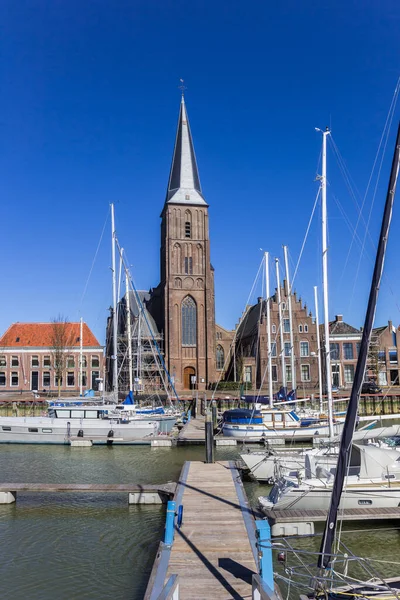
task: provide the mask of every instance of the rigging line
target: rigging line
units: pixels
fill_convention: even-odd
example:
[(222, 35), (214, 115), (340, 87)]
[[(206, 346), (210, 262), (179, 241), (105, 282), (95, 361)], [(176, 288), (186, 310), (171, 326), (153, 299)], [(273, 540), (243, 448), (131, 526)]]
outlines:
[[(250, 300), (252, 296), (257, 282), (260, 276), (260, 272), (263, 266), (264, 258), (262, 258), (256, 275), (254, 280), (249, 294), (247, 300), (245, 307), (245, 311), (246, 311), (244, 319), (240, 321), (239, 326), (235, 330), (234, 336), (232, 341), (230, 345), (230, 351), (231, 351), (234, 346), (238, 338), (238, 332), (240, 327), (242, 323), (246, 324), (248, 319), (249, 311), (248, 309)], [(221, 371), (218, 378), (217, 383), (213, 392), (211, 399), (213, 401), (219, 384), (221, 381), (223, 372)], [(231, 352), (229, 352), (227, 355), (224, 365), (224, 370), (229, 358)], [(243, 328), (240, 336), (239, 337), (239, 341), (241, 341), (243, 334)]]
[(314, 204), (309, 221), (303, 241), (298, 260), (297, 261), (296, 267), (292, 278), (291, 284), (291, 288), (293, 288), (294, 281), (295, 281), (298, 270), (304, 249), (307, 239), (310, 228), (315, 211), (318, 201), (321, 189), (320, 185), (315, 199), (315, 200)]
[(87, 289), (88, 285), (94, 266), (100, 247), (108, 220), (110, 211), (110, 206), (108, 206), (107, 214), (100, 237), (95, 253), (89, 273), (87, 278), (81, 299), (80, 304), (80, 313), (81, 311), (82, 305)]
[(387, 130), (386, 139), (384, 145), (375, 186), (371, 204), (365, 233), (364, 235), (363, 242), (362, 250), (360, 254), (357, 268), (356, 275), (353, 282), (353, 286), (352, 293), (350, 297), (349, 306), (349, 312), (351, 309), (352, 303), (354, 296), (357, 281), (361, 264), (362, 254), (363, 256), (366, 240), (368, 235), (369, 227), (370, 222), (374, 205), (381, 172), (385, 155), (386, 149), (388, 143), (390, 131), (394, 115), (394, 110), (393, 110), (388, 126)]
[[(395, 113), (394, 112), (397, 101), (397, 97), (399, 92), (400, 80), (400, 76), (397, 81), (396, 85), (389, 109), (384, 126), (379, 143), (369, 178), (364, 196), (362, 202), (357, 222), (355, 228), (356, 231), (359, 224), (360, 218), (363, 218), (362, 213), (369, 190), (375, 168), (381, 148), (385, 134), (391, 112)], [(333, 145), (337, 148), (337, 146), (333, 139), (331, 134), (330, 138)], [(348, 254), (350, 254), (352, 247), (350, 246)], [(348, 256), (346, 262), (346, 264), (348, 260)]]

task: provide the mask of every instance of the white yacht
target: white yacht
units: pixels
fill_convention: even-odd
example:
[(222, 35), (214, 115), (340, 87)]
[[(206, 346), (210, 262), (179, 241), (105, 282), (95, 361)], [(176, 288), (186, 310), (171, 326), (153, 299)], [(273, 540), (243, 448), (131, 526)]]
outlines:
[(160, 422), (149, 417), (145, 418), (141, 416), (129, 416), (113, 411), (108, 414), (108, 409), (116, 406), (87, 404), (83, 402), (79, 405), (75, 404), (69, 404), (62, 406), (50, 406), (46, 416), (36, 417), (0, 417), (0, 443), (68, 444), (75, 437), (89, 440), (94, 444), (131, 444), (138, 443), (142, 440), (156, 436), (160, 429)]
[[(344, 484), (340, 505), (340, 509), (350, 509), (363, 507), (390, 508), (399, 506), (400, 500), (400, 453), (393, 449), (376, 447), (371, 445), (359, 446), (354, 444), (352, 448), (350, 464)], [(262, 509), (267, 511), (284, 509), (303, 510), (328, 510), (330, 505), (336, 465), (326, 468), (314, 465), (314, 459), (313, 455), (306, 455), (306, 476), (315, 472), (314, 477), (298, 481), (284, 477), (274, 485), (268, 497), (260, 497), (259, 502)]]

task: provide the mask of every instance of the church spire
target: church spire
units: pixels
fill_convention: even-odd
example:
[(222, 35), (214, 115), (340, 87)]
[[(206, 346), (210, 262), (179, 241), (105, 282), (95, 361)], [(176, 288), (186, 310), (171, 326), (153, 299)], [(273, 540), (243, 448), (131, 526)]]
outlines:
[(182, 97), (178, 122), (178, 126), (167, 192), (166, 203), (206, 205), (205, 201), (202, 194), (196, 159), (183, 93)]

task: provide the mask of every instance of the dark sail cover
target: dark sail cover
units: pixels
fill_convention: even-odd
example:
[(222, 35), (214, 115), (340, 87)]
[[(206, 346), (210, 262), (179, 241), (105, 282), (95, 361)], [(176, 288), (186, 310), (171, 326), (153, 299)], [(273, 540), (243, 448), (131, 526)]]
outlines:
[(383, 268), (386, 248), (392, 213), (393, 204), (399, 168), (400, 142), (400, 124), (399, 124), (390, 178), (379, 240), (364, 327), (356, 370), (340, 444), (338, 461), (331, 499), (330, 507), (321, 544), (318, 567), (323, 568), (328, 568), (330, 564), (338, 510), (350, 456), (352, 440), (358, 411), (358, 402), (365, 371), (368, 351)]

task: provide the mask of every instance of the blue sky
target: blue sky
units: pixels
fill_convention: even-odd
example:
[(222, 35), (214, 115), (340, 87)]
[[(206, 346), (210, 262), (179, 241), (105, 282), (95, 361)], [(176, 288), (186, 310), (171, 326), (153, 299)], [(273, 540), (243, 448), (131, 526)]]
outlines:
[[(160, 215), (165, 196), (180, 100), (179, 78), (185, 78), (187, 104), (203, 190), (210, 207), (211, 256), (215, 269), (217, 322), (228, 328), (233, 327), (244, 307), (262, 256), (260, 248), (280, 257), (282, 244), (288, 244), (292, 270), (297, 260), (317, 190), (316, 178), (322, 137), (313, 128), (329, 126), (359, 195), (363, 197), (400, 70), (398, 45), (400, 18), (399, 2), (306, 2), (170, 1), (75, 0), (48, 2), (43, 0), (3, 1), (0, 8), (1, 23), (0, 176), (2, 196), (1, 244), (2, 260), (0, 332), (13, 321), (46, 321), (61, 313), (75, 321), (81, 314), (102, 342), (111, 298), (109, 219), (89, 282), (88, 275), (112, 200), (116, 203), (117, 234), (131, 261), (136, 286), (146, 290), (159, 282)], [(343, 313), (345, 320), (359, 327), (363, 321), (373, 263), (357, 242), (349, 250), (358, 214), (330, 145), (328, 151), (330, 271), (330, 314)], [(400, 212), (396, 207), (376, 322), (400, 321), (399, 235)], [(308, 238), (295, 287), (312, 308), (314, 285), (321, 285), (319, 208)], [(399, 112), (397, 108), (370, 221), (371, 237), (377, 239)], [(370, 193), (363, 208), (367, 220), (372, 198)], [(359, 225), (359, 236), (364, 238), (365, 226)], [(365, 248), (371, 257), (370, 241)]]

